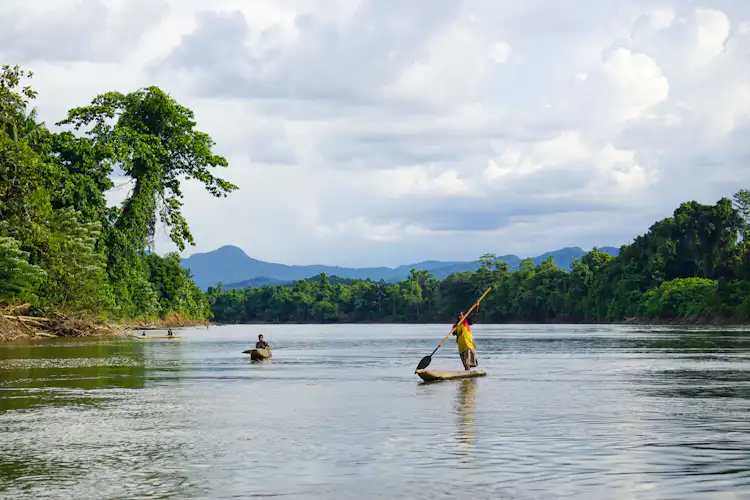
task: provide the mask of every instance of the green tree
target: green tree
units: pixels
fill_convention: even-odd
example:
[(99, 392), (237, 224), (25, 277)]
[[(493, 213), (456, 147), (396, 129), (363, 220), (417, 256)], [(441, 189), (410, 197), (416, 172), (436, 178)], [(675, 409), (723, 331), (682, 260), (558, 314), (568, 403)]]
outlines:
[(180, 256), (176, 253), (170, 253), (162, 257), (152, 253), (143, 257), (149, 267), (149, 281), (157, 294), (159, 305), (159, 315), (163, 316), (170, 312), (179, 312), (185, 314), (190, 319), (205, 319), (209, 317), (210, 312), (208, 295), (203, 294), (193, 281), (189, 270), (180, 267)]
[[(0, 74), (0, 129), (6, 132), (12, 140), (18, 140), (23, 125), (28, 125), (26, 110), (31, 101), (36, 98), (37, 94), (29, 85), (22, 86), (23, 79), (33, 77), (33, 73), (22, 70), (17, 66), (3, 65)], [(28, 117), (32, 120), (35, 118), (35, 114)]]
[(653, 318), (670, 319), (684, 317), (692, 317), (712, 314), (716, 299), (717, 281), (701, 278), (679, 278), (663, 283), (657, 288), (648, 291), (644, 296), (644, 307), (646, 315)]
[(86, 132), (95, 145), (110, 153), (109, 160), (134, 181), (133, 193), (125, 202), (116, 224), (117, 230), (128, 235), (137, 248), (145, 248), (153, 235), (156, 223), (155, 213), (159, 213), (162, 223), (169, 228), (172, 241), (183, 251), (186, 242), (194, 245), (194, 239), (181, 212), (183, 194), (180, 187), (180, 177), (197, 180), (204, 184), (208, 192), (217, 197), (224, 196), (238, 187), (229, 182), (213, 175), (211, 168), (228, 166), (226, 159), (213, 153), (214, 142), (209, 135), (196, 130), (193, 111), (176, 103), (168, 94), (153, 86), (127, 94), (112, 92), (98, 95), (89, 106), (69, 110), (68, 117), (57, 125), (72, 125), (75, 130), (91, 126)]
[(37, 266), (28, 263), (28, 253), (20, 250), (20, 243), (13, 238), (5, 236), (0, 236), (0, 299), (8, 299), (17, 297), (21, 295), (26, 291), (33, 288), (46, 274), (44, 270)]
[[(196, 130), (193, 112), (178, 104), (158, 87), (149, 87), (127, 94), (112, 92), (97, 96), (90, 105), (70, 110), (67, 118), (57, 125), (71, 125), (76, 130), (84, 129), (90, 142), (85, 145), (85, 151), (97, 161), (119, 169), (132, 179), (134, 186), (107, 234), (105, 243), (108, 254), (108, 270), (120, 302), (128, 305), (130, 313), (139, 308), (154, 309), (153, 296), (146, 293), (148, 269), (142, 258), (144, 249), (153, 247), (153, 237), (158, 216), (168, 229), (172, 240), (182, 251), (187, 243), (194, 245), (194, 239), (181, 210), (183, 196), (180, 185), (180, 178), (194, 179), (204, 184), (207, 190), (216, 197), (225, 196), (238, 187), (212, 174), (211, 168), (227, 166), (226, 159), (211, 152), (215, 142), (206, 134)], [(68, 147), (76, 144), (68, 139)]]
[(108, 208), (105, 193), (115, 186), (111, 179), (112, 167), (108, 162), (109, 150), (88, 137), (77, 137), (69, 131), (49, 135), (44, 151), (49, 162), (55, 164), (63, 174), (51, 202), (55, 208), (71, 207), (81, 214), (87, 221), (99, 221), (103, 228), (109, 228), (117, 218), (120, 211), (113, 207)]
[(743, 220), (742, 227), (742, 233), (743, 239), (747, 239), (750, 234), (750, 190), (743, 189), (736, 192), (733, 196), (735, 206)]
[(47, 272), (47, 278), (42, 284), (38, 294), (45, 296), (46, 307), (74, 314), (96, 314), (112, 310), (114, 304), (106, 272), (104, 256), (94, 249), (101, 228), (97, 222), (81, 222), (79, 214), (69, 207), (53, 211), (47, 224), (50, 236), (44, 245), (41, 263)]
[(15, 141), (4, 131), (0, 129), (0, 235), (12, 236), (18, 240), (24, 249), (30, 252), (31, 263), (35, 263), (40, 259), (39, 244), (48, 238), (48, 230), (40, 221), (49, 220), (52, 210), (51, 195), (60, 178), (59, 173), (47, 163), (23, 141)]

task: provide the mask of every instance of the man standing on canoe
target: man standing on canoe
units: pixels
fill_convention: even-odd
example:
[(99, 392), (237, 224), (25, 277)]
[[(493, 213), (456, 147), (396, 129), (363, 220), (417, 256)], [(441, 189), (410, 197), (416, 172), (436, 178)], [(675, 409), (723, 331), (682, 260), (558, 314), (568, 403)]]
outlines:
[(475, 350), (475, 344), (471, 330), (471, 326), (474, 322), (473, 320), (476, 310), (472, 314), (459, 324), (458, 323), (464, 315), (463, 311), (456, 316), (456, 323), (452, 326), (456, 329), (453, 334), (457, 337), (456, 341), (462, 362), (466, 371), (470, 370), (470, 368), (478, 366), (478, 363)]

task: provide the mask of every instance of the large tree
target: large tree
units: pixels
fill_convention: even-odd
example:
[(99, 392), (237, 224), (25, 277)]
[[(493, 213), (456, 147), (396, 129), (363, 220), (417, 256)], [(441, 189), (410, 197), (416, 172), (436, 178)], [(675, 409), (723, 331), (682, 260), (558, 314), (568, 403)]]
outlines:
[(213, 175), (211, 168), (228, 166), (226, 159), (213, 153), (214, 142), (209, 135), (195, 129), (194, 113), (189, 109), (180, 105), (158, 87), (153, 86), (127, 94), (112, 92), (99, 95), (92, 101), (91, 105), (70, 110), (67, 118), (57, 125), (71, 125), (77, 130), (87, 128), (86, 135), (91, 138), (98, 151), (108, 151), (108, 162), (133, 180), (134, 186), (115, 224), (116, 229), (127, 237), (128, 241), (140, 250), (150, 245), (155, 230), (157, 212), (163, 224), (169, 228), (172, 241), (183, 251), (186, 243), (195, 244), (187, 222), (181, 212), (182, 203), (181, 178), (194, 179), (202, 182), (211, 194), (219, 198), (238, 188), (229, 182)]
[(77, 131), (84, 130), (87, 141), (78, 145), (69, 138), (64, 144), (80, 166), (82, 156), (121, 172), (132, 180), (133, 186), (119, 213), (113, 216), (105, 237), (105, 244), (108, 254), (108, 270), (115, 292), (124, 308), (120, 314), (130, 315), (157, 308), (156, 295), (148, 292), (148, 268), (143, 260), (143, 251), (152, 246), (158, 216), (169, 230), (171, 239), (180, 250), (184, 249), (186, 243), (195, 244), (186, 219), (181, 213), (182, 199), (181, 180), (194, 179), (204, 184), (208, 192), (217, 197), (225, 196), (238, 187), (212, 174), (212, 168), (228, 166), (226, 159), (213, 153), (214, 141), (205, 133), (196, 130), (193, 111), (177, 103), (161, 89), (153, 86), (127, 94), (112, 92), (97, 96), (90, 105), (70, 110), (67, 118), (57, 125), (70, 125)]

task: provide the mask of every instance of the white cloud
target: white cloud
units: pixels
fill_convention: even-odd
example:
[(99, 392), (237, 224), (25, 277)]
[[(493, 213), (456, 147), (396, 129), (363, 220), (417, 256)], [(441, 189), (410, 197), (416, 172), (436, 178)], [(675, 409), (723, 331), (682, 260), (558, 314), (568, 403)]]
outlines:
[(470, 187), (464, 180), (460, 179), (456, 170), (448, 170), (441, 173), (431, 175), (431, 169), (421, 166), (383, 171), (380, 176), (381, 187), (383, 196), (402, 197), (420, 195), (425, 195), (439, 197), (449, 197), (458, 195), (471, 196), (473, 192)]
[(616, 118), (623, 120), (632, 120), (642, 117), (646, 111), (667, 98), (669, 93), (669, 82), (662, 74), (658, 64), (651, 58), (643, 54), (632, 53), (629, 49), (619, 48), (613, 52), (603, 65), (601, 71), (612, 107), (618, 111)]
[[(242, 188), (225, 199), (213, 199), (194, 182), (187, 184), (185, 212), (198, 242), (197, 252), (235, 243), (257, 258), (293, 263), (321, 262), (351, 265), (394, 265), (428, 258), (471, 259), (485, 252), (530, 254), (569, 245), (622, 244), (690, 198), (708, 203), (750, 184), (750, 148), (746, 139), (750, 124), (750, 3), (739, 0), (717, 0), (693, 7), (677, 0), (613, 0), (605, 2), (537, 0), (505, 5), (483, 0), (435, 0), (429, 3), (337, 0), (178, 1), (64, 0), (52, 3), (11, 0), (0, 4), (0, 60), (34, 70), (40, 115), (51, 125), (69, 108), (86, 103), (97, 93), (157, 84), (195, 111), (199, 128), (211, 134), (232, 166), (221, 173)], [(158, 250), (170, 249), (161, 235)]]
[(417, 226), (411, 225), (404, 225), (398, 222), (390, 222), (382, 224), (370, 222), (363, 215), (351, 218), (342, 220), (331, 226), (325, 224), (321, 224), (315, 227), (315, 235), (319, 238), (330, 238), (334, 237), (345, 238), (357, 237), (366, 241), (379, 242), (385, 242), (398, 241), (407, 236), (411, 236), (429, 233), (429, 232)]
[(726, 42), (730, 34), (731, 23), (725, 13), (713, 9), (699, 8), (693, 12), (696, 27), (695, 44), (694, 50), (692, 55), (695, 66), (703, 66), (710, 63), (724, 52)]

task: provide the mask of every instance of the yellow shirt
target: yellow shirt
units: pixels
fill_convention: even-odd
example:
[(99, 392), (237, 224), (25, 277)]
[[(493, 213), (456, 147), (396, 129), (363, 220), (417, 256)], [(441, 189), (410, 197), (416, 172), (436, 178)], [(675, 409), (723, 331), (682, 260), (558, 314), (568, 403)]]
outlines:
[(464, 352), (468, 349), (475, 349), (475, 345), (472, 333), (470, 327), (466, 321), (456, 328), (456, 341), (458, 345), (458, 349), (460, 353)]

